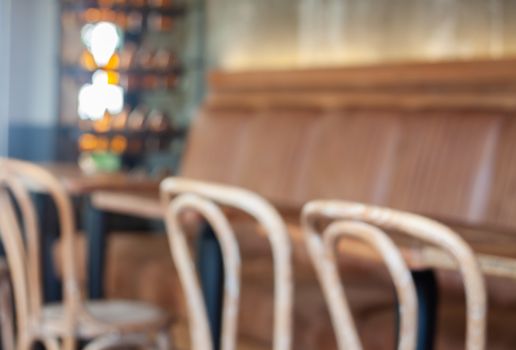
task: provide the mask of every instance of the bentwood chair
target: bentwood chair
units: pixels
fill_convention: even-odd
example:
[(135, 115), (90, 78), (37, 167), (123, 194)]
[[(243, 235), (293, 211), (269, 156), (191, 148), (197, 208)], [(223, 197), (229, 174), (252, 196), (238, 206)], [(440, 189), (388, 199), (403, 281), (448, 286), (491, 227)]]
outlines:
[[(75, 350), (78, 340), (91, 341), (86, 348), (91, 349), (107, 348), (115, 345), (126, 344), (157, 347), (164, 350), (169, 348), (168, 338), (170, 322), (166, 314), (156, 307), (145, 303), (119, 300), (105, 301), (83, 301), (78, 280), (75, 262), (75, 223), (71, 201), (61, 185), (53, 176), (43, 169), (30, 163), (14, 160), (0, 159), (0, 233), (5, 248), (14, 291), (17, 328), (16, 348), (20, 350), (30, 349), (34, 342), (41, 342), (49, 349)], [(33, 190), (47, 193), (54, 202), (57, 209), (60, 235), (63, 243), (63, 303), (46, 304), (42, 302), (38, 216), (30, 195)]]
[[(464, 282), (467, 305), (466, 316), (467, 323), (466, 350), (480, 350), (485, 348), (486, 295), (484, 280), (477, 261), (471, 249), (462, 238), (444, 225), (424, 217), (400, 211), (357, 203), (338, 201), (311, 201), (304, 206), (302, 214), (302, 225), (307, 247), (312, 261), (323, 289), (337, 337), (339, 349), (354, 350), (362, 348), (344, 294), (344, 290), (339, 280), (337, 268), (335, 262), (335, 245), (342, 236), (350, 236), (364, 241), (378, 250), (386, 264), (395, 286), (399, 301), (400, 327), (398, 349), (415, 349), (417, 312), (414, 286), (410, 275), (398, 249), (394, 246), (393, 242), (382, 229), (391, 230), (408, 235), (441, 248), (455, 259)], [(327, 225), (321, 235), (320, 229), (323, 225)]]
[(221, 350), (236, 350), (236, 342), (240, 293), (240, 255), (237, 241), (227, 215), (242, 212), (250, 216), (262, 227), (266, 234), (272, 249), (274, 276), (274, 307), (273, 350), (290, 350), (292, 329), (291, 318), (293, 286), (291, 260), (291, 246), (286, 226), (277, 212), (270, 204), (256, 194), (234, 187), (218, 185), (197, 181), (172, 177), (164, 180), (161, 184), (162, 201), (166, 210), (165, 217), (171, 251), (187, 301), (187, 308), (190, 325), (190, 333), (192, 350), (207, 350), (214, 349), (208, 323), (207, 314), (196, 274), (196, 269), (187, 245), (184, 214), (199, 213), (212, 228), (221, 246), (224, 266), (224, 292), (221, 343)]
[(9, 271), (6, 261), (2, 258), (0, 261), (0, 320), (1, 340), (2, 348), (7, 350), (14, 349), (14, 325), (13, 314), (12, 295)]

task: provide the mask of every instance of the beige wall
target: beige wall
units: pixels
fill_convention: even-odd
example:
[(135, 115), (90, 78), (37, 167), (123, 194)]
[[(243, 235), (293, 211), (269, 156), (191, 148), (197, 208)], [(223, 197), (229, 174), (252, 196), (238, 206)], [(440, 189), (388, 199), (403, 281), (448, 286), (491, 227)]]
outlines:
[(259, 68), (290, 68), (338, 65), (367, 64), (385, 62), (485, 58), (516, 56), (516, 1), (512, 0), (208, 0), (208, 37), (210, 66), (232, 70)]

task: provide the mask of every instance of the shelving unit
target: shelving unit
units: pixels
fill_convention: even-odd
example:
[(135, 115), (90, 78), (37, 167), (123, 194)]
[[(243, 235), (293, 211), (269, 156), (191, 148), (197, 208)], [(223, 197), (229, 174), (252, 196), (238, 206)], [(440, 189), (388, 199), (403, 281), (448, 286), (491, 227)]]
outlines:
[(78, 1), (76, 2), (62, 2), (61, 5), (62, 11), (68, 11), (81, 13), (89, 9), (107, 9), (114, 12), (124, 12), (122, 13), (138, 12), (142, 13), (144, 16), (148, 14), (156, 11), (163, 15), (172, 17), (177, 16), (184, 16), (187, 10), (186, 5), (182, 4), (164, 7), (148, 6), (138, 6), (127, 4), (115, 4), (111, 6), (103, 6), (95, 1)]
[[(158, 69), (154, 68), (146, 69), (139, 68), (121, 69), (117, 69), (116, 72), (122, 75), (157, 75), (161, 76), (166, 75), (180, 75), (183, 71), (183, 67), (178, 65), (177, 66), (169, 69)], [(90, 76), (95, 72), (90, 70), (85, 69), (77, 65), (63, 65), (62, 69), (65, 74), (81, 76), (82, 75)]]
[[(142, 87), (124, 87), (126, 98), (128, 98), (128, 102), (136, 100), (130, 96), (140, 96), (146, 93), (152, 93), (158, 91), (171, 93), (177, 91), (177, 84), (179, 81), (185, 70), (182, 66), (177, 65), (176, 67), (165, 69), (157, 69), (153, 68), (149, 69), (136, 68), (128, 69), (120, 69), (116, 70), (116, 73), (123, 77), (141, 80), (150, 78), (153, 79), (169, 79), (174, 81), (174, 84), (163, 84), (148, 88)], [(77, 65), (62, 65), (62, 74), (72, 77), (79, 84), (83, 85), (91, 81), (94, 71), (84, 69), (84, 68)], [(133, 107), (136, 107), (133, 102)]]
[[(70, 128), (69, 137), (77, 148), (81, 137), (86, 134), (98, 137), (103, 145), (115, 138), (124, 138), (128, 144), (137, 140), (140, 144), (137, 152), (129, 145), (121, 155), (123, 160), (130, 158), (126, 165), (137, 166), (152, 152), (160, 151), (165, 152), (169, 151), (172, 142), (181, 141), (185, 133), (185, 127), (177, 124), (177, 119), (184, 119), (182, 102), (185, 98), (184, 81), (189, 72), (182, 54), (183, 47), (179, 45), (170, 46), (171, 42), (182, 42), (175, 37), (185, 31), (183, 22), (188, 14), (188, 1), (161, 7), (151, 5), (147, 2), (141, 7), (130, 1), (78, 1), (60, 1), (62, 29), (62, 40), (60, 60), (61, 90), (61, 124)], [(119, 27), (123, 35), (124, 45), (132, 45), (139, 50), (149, 50), (148, 55), (153, 56), (160, 49), (170, 51), (175, 62), (165, 67), (133, 65), (104, 69), (109, 72), (114, 72), (120, 79), (119, 85), (124, 88), (124, 110), (132, 111), (144, 105), (147, 110), (161, 110), (163, 115), (168, 115), (170, 128), (166, 130), (157, 130), (145, 129), (146, 124), (142, 124), (142, 130), (114, 129), (98, 131), (98, 128), (89, 128), (79, 127), (76, 100), (80, 86), (91, 83), (94, 72), (104, 67), (88, 68), (81, 64), (81, 54), (84, 50), (80, 35), (80, 28), (89, 23), (86, 19), (88, 11), (93, 11), (99, 21), (108, 21), (118, 25), (120, 20), (126, 24), (128, 16), (135, 16), (140, 19), (136, 30), (132, 27)], [(160, 150), (149, 150), (145, 148), (146, 140), (159, 140)], [(156, 25), (151, 25), (151, 18), (157, 18), (168, 24), (162, 30), (156, 30)], [(75, 44), (77, 52), (73, 53), (69, 48)], [(119, 51), (120, 56), (124, 48)], [(106, 6), (107, 2), (113, 5)]]

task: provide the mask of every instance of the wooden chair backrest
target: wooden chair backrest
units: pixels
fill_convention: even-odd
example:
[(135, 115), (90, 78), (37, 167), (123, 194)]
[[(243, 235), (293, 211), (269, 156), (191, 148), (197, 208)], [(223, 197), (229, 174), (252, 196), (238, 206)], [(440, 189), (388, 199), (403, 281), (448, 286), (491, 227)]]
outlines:
[(286, 227), (276, 210), (258, 195), (242, 189), (180, 178), (173, 177), (162, 180), (161, 189), (163, 204), (166, 209), (165, 219), (172, 253), (187, 300), (187, 305), (190, 322), (190, 332), (193, 349), (200, 350), (213, 349), (213, 341), (210, 335), (207, 317), (194, 263), (190, 255), (180, 215), (187, 211), (194, 211), (202, 215), (214, 231), (222, 249), (224, 268), (224, 292), (221, 349), (226, 350), (236, 349), (237, 322), (240, 293), (240, 253), (234, 232), (221, 206), (237, 210), (249, 215), (263, 227), (271, 246), (274, 266), (274, 310), (273, 349), (278, 350), (286, 350), (291, 348), (292, 323), (291, 318), (293, 286), (291, 260), (291, 247)]
[[(414, 330), (407, 322), (413, 322), (412, 306), (414, 295), (413, 285), (408, 280), (406, 266), (399, 262), (400, 256), (381, 232), (368, 225), (388, 230), (393, 230), (416, 238), (441, 248), (452, 256), (456, 262), (464, 282), (467, 306), (466, 315), (467, 326), (466, 339), (466, 350), (484, 350), (486, 340), (485, 330), (487, 313), (486, 306), (486, 291), (483, 277), (473, 251), (457, 234), (442, 224), (421, 216), (400, 211), (357, 203), (338, 201), (311, 201), (304, 206), (302, 216), (303, 231), (312, 260), (326, 294), (336, 331), (340, 332), (337, 320), (348, 319), (349, 312), (345, 303), (336, 304), (336, 298), (343, 298), (342, 292), (339, 292), (333, 257), (324, 257), (332, 247), (336, 238), (343, 234), (350, 234), (364, 238), (374, 235), (374, 239), (368, 239), (368, 243), (375, 245), (382, 255), (394, 280), (403, 310), (401, 322), (399, 350), (413, 348)], [(328, 227), (321, 238), (317, 230), (319, 220), (337, 221)], [(352, 332), (339, 335), (345, 340), (356, 338)], [(404, 320), (405, 305), (409, 305), (409, 313)], [(344, 340), (339, 345), (344, 349)], [(380, 246), (390, 246), (381, 250)], [(350, 349), (360, 349), (355, 346)], [(393, 266), (398, 266), (397, 271)]]
[(394, 284), (400, 309), (399, 315), (400, 329), (398, 350), (411, 350), (415, 348), (417, 324), (417, 300), (414, 283), (411, 278), (410, 272), (403, 259), (400, 252), (389, 237), (381, 230), (368, 224), (346, 220), (339, 220), (329, 225), (320, 236), (308, 227), (306, 242), (310, 256), (323, 290), (327, 302), (338, 344), (339, 350), (359, 350), (363, 348), (356, 329), (345, 294), (344, 288), (340, 282), (335, 251), (339, 239), (346, 236), (359, 239), (374, 247), (381, 256), (387, 267)]
[(17, 320), (19, 329), (30, 330), (33, 326), (32, 322), (41, 322), (42, 294), (41, 282), (40, 231), (37, 213), (31, 196), (31, 192), (43, 192), (48, 194), (56, 205), (59, 221), (59, 230), (63, 246), (63, 277), (65, 312), (65, 323), (68, 327), (68, 336), (72, 336), (78, 311), (81, 304), (81, 297), (75, 264), (74, 249), (75, 223), (71, 201), (58, 181), (50, 174), (42, 168), (30, 163), (11, 159), (0, 159), (0, 234), (6, 250), (9, 267), (13, 282)]

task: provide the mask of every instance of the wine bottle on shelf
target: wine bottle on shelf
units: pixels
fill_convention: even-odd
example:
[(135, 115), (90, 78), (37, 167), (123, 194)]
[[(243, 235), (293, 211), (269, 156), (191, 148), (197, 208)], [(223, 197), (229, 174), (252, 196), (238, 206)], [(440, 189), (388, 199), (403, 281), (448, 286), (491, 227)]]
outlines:
[(78, 139), (78, 146), (80, 151), (83, 152), (92, 152), (96, 150), (97, 146), (97, 136), (89, 133), (83, 133)]
[(118, 12), (115, 14), (115, 18), (114, 21), (118, 26), (124, 30), (127, 30), (128, 24), (128, 16), (123, 12)]
[(136, 75), (134, 74), (121, 74), (120, 77), (120, 85), (125, 91), (130, 92), (134, 91), (140, 88), (141, 88), (140, 78)]
[(172, 0), (148, 0), (149, 6), (153, 7), (162, 8), (171, 7), (172, 4)]
[(164, 15), (156, 11), (152, 11), (154, 12), (149, 13), (147, 22), (149, 31), (159, 32), (163, 32), (172, 30), (174, 22), (172, 18), (172, 17)]
[(160, 78), (159, 75), (155, 74), (146, 74), (142, 76), (141, 84), (141, 88), (144, 90), (153, 90), (159, 88), (159, 82)]
[(163, 88), (166, 89), (173, 89), (177, 87), (179, 83), (179, 79), (178, 75), (174, 74), (169, 74), (164, 77)]
[(128, 146), (127, 138), (124, 136), (120, 135), (116, 135), (111, 139), (110, 144), (110, 149), (113, 153), (117, 154), (121, 154), (125, 152)]
[(130, 69), (135, 63), (135, 57), (137, 50), (137, 48), (135, 44), (131, 43), (126, 43), (120, 53), (120, 68), (126, 70)]
[(169, 50), (165, 49), (158, 49), (154, 55), (152, 62), (153, 67), (158, 70), (167, 70), (173, 68), (176, 63), (176, 59), (174, 54), (172, 54)]
[(127, 125), (127, 129), (134, 131), (143, 131), (145, 127), (145, 120), (148, 113), (148, 109), (145, 105), (140, 105), (132, 111), (131, 112), (128, 116)]
[(113, 0), (97, 0), (98, 5), (101, 7), (112, 7), (115, 3), (115, 1)]
[(146, 1), (144, 0), (130, 0), (130, 4), (131, 6), (140, 7), (144, 7), (146, 5)]
[(147, 118), (146, 124), (146, 128), (151, 131), (157, 133), (164, 132), (170, 130), (170, 124), (169, 119), (164, 112), (160, 110), (154, 109), (149, 114)]
[(112, 116), (111, 123), (111, 129), (114, 130), (122, 130), (126, 128), (127, 126), (128, 119), (129, 115), (129, 111), (128, 107), (125, 107), (119, 114)]
[(144, 46), (143, 45), (136, 53), (134, 61), (135, 66), (142, 69), (147, 70), (152, 68), (152, 65), (153, 53), (148, 47)]
[(110, 145), (109, 138), (106, 136), (98, 136), (97, 139), (97, 144), (96, 151), (99, 151), (104, 152), (109, 150), (109, 143)]
[(94, 121), (93, 125), (93, 129), (97, 132), (102, 133), (107, 132), (110, 130), (111, 122), (111, 115), (107, 112), (106, 111), (103, 117), (104, 118)]
[(142, 29), (143, 17), (141, 13), (137, 11), (132, 11), (127, 15), (126, 22), (127, 23), (125, 28), (128, 32), (133, 33), (137, 33), (141, 32)]

